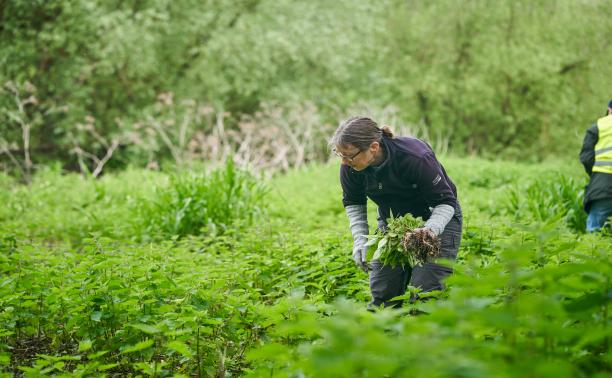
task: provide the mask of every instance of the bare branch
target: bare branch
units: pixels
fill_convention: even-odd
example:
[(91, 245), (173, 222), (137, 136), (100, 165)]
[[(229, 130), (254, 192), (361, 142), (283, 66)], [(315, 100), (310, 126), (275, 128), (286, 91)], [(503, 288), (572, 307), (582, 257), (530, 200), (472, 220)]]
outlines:
[(84, 150), (80, 148), (81, 147), (77, 145), (73, 148), (73, 152), (77, 154), (85, 157), (93, 161), (97, 164), (101, 163), (100, 162), (100, 159), (95, 155)]
[(8, 155), (10, 160), (20, 171), (23, 177), (26, 178), (27, 176), (22, 166), (19, 162), (14, 156), (11, 152), (9, 148), (3, 143), (1, 144), (0, 145), (0, 153), (4, 153)]
[(28, 116), (25, 111), (24, 104), (25, 101), (21, 101), (20, 94), (18, 87), (14, 85), (7, 85), (6, 87), (10, 89), (13, 93), (15, 102), (17, 106), (19, 112), (21, 115), (20, 117), (12, 117), (17, 120), (21, 127), (22, 131), (22, 135), (24, 150), (24, 164), (26, 176), (26, 181), (29, 181), (32, 164), (30, 156), (29, 146), (30, 138), (30, 124), (24, 121), (24, 118)]
[(167, 134), (157, 120), (156, 120), (151, 116), (147, 116), (148, 120), (158, 133), (162, 139), (165, 145), (167, 146), (176, 162), (178, 165), (182, 165), (182, 159), (178, 150), (174, 145), (170, 139)]
[(94, 178), (97, 178), (98, 176), (102, 171), (105, 164), (109, 161), (117, 147), (119, 146), (119, 141), (115, 139), (112, 143), (110, 147), (107, 151), (105, 156), (98, 163), (93, 173), (92, 174)]
[(90, 172), (89, 169), (85, 163), (83, 159), (85, 153), (77, 144), (71, 151), (71, 152), (76, 154), (77, 156), (77, 162), (78, 162), (81, 173), (84, 177), (87, 177)]

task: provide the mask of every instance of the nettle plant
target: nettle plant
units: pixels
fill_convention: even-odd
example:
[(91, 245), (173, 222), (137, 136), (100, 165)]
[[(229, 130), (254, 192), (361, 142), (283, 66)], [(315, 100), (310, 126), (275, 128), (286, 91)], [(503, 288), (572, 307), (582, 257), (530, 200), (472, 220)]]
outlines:
[(386, 231), (381, 231), (377, 229), (373, 235), (368, 236), (368, 242), (367, 261), (378, 260), (385, 265), (389, 265), (393, 267), (400, 265), (404, 267), (414, 267), (430, 261), (439, 256), (440, 250), (440, 239), (427, 237), (425, 233), (416, 231), (415, 230), (423, 226), (425, 222), (420, 218), (414, 218), (411, 214), (407, 214), (399, 217), (391, 217), (388, 221)]
[(342, 295), (365, 300), (367, 286), (343, 254), (338, 253), (341, 247), (337, 237), (314, 238), (307, 244), (287, 238), (285, 231), (273, 233), (263, 226), (236, 238), (234, 234), (190, 238), (144, 245), (130, 245), (104, 237), (85, 239), (78, 251), (62, 248), (44, 248), (19, 242), (10, 236), (0, 239), (0, 270), (5, 279), (0, 291), (0, 370), (33, 376), (70, 374), (74, 376), (141, 374), (163, 376), (179, 375), (208, 377), (233, 375), (249, 370), (245, 355), (271, 329), (291, 313), (277, 311), (275, 304), (287, 296), (309, 297), (314, 301), (325, 302)]
[[(254, 197), (247, 184), (223, 169), (213, 181), (180, 174), (172, 182), (163, 172), (147, 173), (132, 172), (95, 181), (51, 172), (34, 178), (34, 184), (15, 191), (8, 184), (0, 185), (0, 197), (10, 204), (0, 217), (0, 376), (195, 376), (202, 377), (241, 376), (318, 377), (401, 376), (537, 377), (604, 376), (609, 371), (611, 264), (609, 235), (573, 234), (558, 216), (539, 221), (527, 218), (517, 223), (489, 203), (479, 201), (485, 192), (497, 204), (506, 194), (501, 190), (476, 191), (473, 187), (462, 191), (466, 219), (460, 254), (444, 292), (425, 302), (407, 302), (401, 310), (365, 311), (370, 295), (367, 278), (351, 260), (351, 241), (336, 179), (337, 167), (312, 167), (273, 180), (273, 194), (265, 199), (276, 206), (275, 212), (243, 229), (228, 220), (259, 219), (252, 208), (238, 202)], [(202, 214), (214, 214), (219, 225), (216, 233), (195, 223)], [(218, 210), (200, 213), (205, 201), (219, 201)], [(72, 231), (79, 244), (52, 238)], [(156, 220), (150, 229), (142, 229), (145, 214)], [(334, 182), (313, 192), (312, 182)], [(128, 232), (150, 235), (145, 244)], [(83, 238), (85, 225), (94, 235)], [(148, 206), (164, 215), (143, 211)], [(484, 178), (497, 174), (493, 168)]]
[[(434, 376), (504, 377), (531, 376), (551, 377), (594, 376), (607, 371), (610, 341), (609, 293), (612, 288), (609, 241), (604, 238), (590, 236), (587, 242), (576, 241), (572, 234), (555, 232), (559, 225), (541, 224), (506, 233), (493, 255), (469, 255), (448, 281), (450, 292), (444, 299), (411, 304), (400, 310), (386, 309), (372, 314), (353, 302), (340, 301), (332, 305), (293, 299), (291, 316), (276, 327), (269, 342), (250, 352), (248, 357), (254, 365), (253, 377), (273, 376), (340, 377), (390, 376), (395, 377)], [(285, 312), (287, 304), (278, 307)]]

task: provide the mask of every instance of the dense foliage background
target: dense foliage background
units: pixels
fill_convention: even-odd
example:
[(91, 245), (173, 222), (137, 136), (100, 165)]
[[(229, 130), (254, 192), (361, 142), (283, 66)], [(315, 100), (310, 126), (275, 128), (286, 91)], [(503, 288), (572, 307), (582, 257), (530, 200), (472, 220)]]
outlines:
[[(0, 143), (2, 168), (26, 175), (35, 165), (57, 160), (66, 168), (94, 171), (110, 150), (107, 166), (156, 165), (168, 159), (181, 163), (194, 159), (223, 160), (224, 155), (211, 152), (216, 146), (239, 151), (251, 124), (259, 131), (273, 122), (287, 134), (297, 134), (315, 145), (290, 164), (325, 159), (324, 141), (339, 120), (357, 112), (372, 114), (380, 121), (428, 138), (438, 146), (458, 152), (536, 160), (552, 155), (575, 155), (586, 127), (602, 114), (610, 95), (612, 21), (607, 0), (564, 1), (416, 1), (398, 0), (356, 1), (230, 0), (24, 1), (0, 2)], [(257, 152), (276, 133), (273, 129), (248, 147)], [(221, 119), (224, 133), (236, 131), (239, 136), (217, 135)], [(280, 138), (293, 150), (291, 136)], [(192, 154), (184, 157), (176, 152), (188, 149)]]
[[(584, 234), (586, 214), (581, 205), (586, 177), (576, 158), (585, 128), (603, 113), (610, 96), (612, 29), (609, 0), (510, 1), (324, 0), (0, 0), (0, 376), (309, 377), (609, 377), (612, 371), (611, 262), (609, 228), (598, 234)], [(351, 239), (341, 200), (337, 160), (330, 164), (326, 142), (340, 119), (363, 112), (403, 134), (415, 134), (429, 141), (457, 187), (464, 216), (461, 249), (446, 289), (397, 310), (367, 311), (368, 278), (350, 259)], [(375, 229), (376, 208), (369, 204), (370, 231)]]

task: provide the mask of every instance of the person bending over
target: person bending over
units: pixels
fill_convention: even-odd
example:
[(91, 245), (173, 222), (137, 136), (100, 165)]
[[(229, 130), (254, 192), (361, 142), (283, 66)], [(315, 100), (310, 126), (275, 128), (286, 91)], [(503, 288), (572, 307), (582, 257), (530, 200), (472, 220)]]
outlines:
[(424, 232), (441, 239), (441, 257), (452, 260), (456, 259), (461, 240), (462, 222), (462, 213), (457, 197), (457, 189), (429, 145), (423, 141), (413, 137), (396, 137), (388, 126), (380, 127), (372, 119), (365, 117), (354, 117), (341, 122), (330, 142), (334, 153), (341, 158), (340, 181), (343, 192), (342, 201), (348, 217), (353, 240), (353, 259), (358, 266), (369, 274), (370, 287), (372, 298), (371, 306), (400, 307), (403, 301), (390, 301), (395, 297), (405, 294), (408, 283), (424, 292), (444, 289), (443, 279), (452, 273), (452, 269), (436, 263), (427, 263), (413, 268), (384, 266), (376, 260), (366, 264), (366, 247), (368, 231), (367, 212), (367, 197), (378, 205), (378, 228), (383, 232), (386, 228), (386, 220), (392, 215), (396, 217), (408, 214), (421, 218), (427, 222), (418, 232)]

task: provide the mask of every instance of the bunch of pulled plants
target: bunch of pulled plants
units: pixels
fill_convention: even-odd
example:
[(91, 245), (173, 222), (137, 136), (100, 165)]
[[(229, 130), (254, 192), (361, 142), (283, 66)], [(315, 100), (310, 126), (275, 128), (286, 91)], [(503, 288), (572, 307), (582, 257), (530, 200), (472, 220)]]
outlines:
[(393, 267), (400, 265), (403, 267), (407, 265), (411, 267), (419, 266), (440, 256), (440, 243), (439, 238), (422, 228), (425, 222), (420, 218), (415, 218), (409, 214), (389, 219), (387, 223), (387, 227), (385, 231), (376, 230), (374, 234), (368, 236), (367, 251), (367, 261), (378, 260), (384, 265), (389, 265)]

